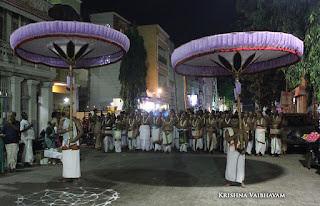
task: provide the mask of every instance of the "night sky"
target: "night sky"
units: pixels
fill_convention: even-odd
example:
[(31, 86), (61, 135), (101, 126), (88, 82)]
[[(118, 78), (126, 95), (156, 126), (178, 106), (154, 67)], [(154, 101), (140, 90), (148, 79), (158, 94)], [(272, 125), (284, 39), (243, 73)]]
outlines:
[(132, 22), (136, 22), (139, 25), (158, 24), (170, 35), (170, 39), (174, 42), (175, 46), (177, 46), (195, 39), (210, 35), (234, 31), (232, 27), (236, 18), (235, 9), (235, 0), (157, 0), (82, 0), (82, 13), (84, 20), (88, 21), (88, 14), (95, 13), (114, 11), (128, 20)]

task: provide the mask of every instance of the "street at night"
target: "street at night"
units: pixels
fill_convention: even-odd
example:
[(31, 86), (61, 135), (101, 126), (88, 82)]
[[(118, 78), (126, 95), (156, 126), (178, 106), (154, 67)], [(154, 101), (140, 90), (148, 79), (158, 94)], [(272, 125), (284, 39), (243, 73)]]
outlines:
[[(224, 205), (236, 204), (241, 205), (304, 205), (308, 206), (317, 205), (320, 200), (318, 193), (320, 179), (315, 169), (309, 170), (303, 166), (304, 156), (300, 154), (289, 154), (279, 158), (246, 156), (246, 171), (245, 180), (247, 188), (243, 189), (237, 184), (230, 187), (225, 187), (226, 182), (224, 178), (226, 156), (222, 154), (209, 155), (201, 153), (182, 154), (175, 152), (167, 155), (153, 152), (141, 152), (105, 153), (84, 147), (81, 151), (81, 163), (83, 183), (62, 182), (61, 171), (62, 165), (48, 166), (38, 166), (30, 168), (18, 169), (16, 173), (3, 175), (0, 178), (0, 194), (1, 204), (6, 206), (17, 205), (18, 198), (25, 197), (18, 205), (40, 205), (40, 200), (47, 199), (45, 206), (59, 200), (50, 198), (50, 192), (45, 196), (42, 191), (50, 189), (53, 197), (55, 191), (64, 191), (70, 193), (69, 196), (61, 196), (61, 202), (65, 199), (66, 203), (60, 205), (70, 205), (70, 199), (77, 200), (74, 194), (80, 187), (97, 189), (97, 193), (107, 189), (111, 189), (119, 193), (117, 199), (110, 205), (135, 205), (139, 206), (156, 205)], [(94, 205), (94, 197), (82, 199), (75, 205)], [(253, 192), (254, 196), (260, 193), (276, 193), (285, 197), (251, 196)], [(32, 195), (39, 192), (43, 195)], [(96, 201), (96, 206), (99, 201), (99, 196)]]
[(320, 56), (320, 0), (314, 0), (160, 0), (139, 0), (0, 0), (0, 206), (107, 206), (174, 206), (243, 205), (320, 206)]

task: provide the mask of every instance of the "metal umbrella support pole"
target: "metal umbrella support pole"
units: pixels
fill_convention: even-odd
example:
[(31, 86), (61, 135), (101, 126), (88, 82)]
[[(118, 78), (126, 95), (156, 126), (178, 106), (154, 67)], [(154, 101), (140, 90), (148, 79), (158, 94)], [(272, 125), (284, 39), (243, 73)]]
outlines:
[[(70, 127), (73, 128), (73, 65), (71, 63), (69, 67), (70, 75)], [(70, 132), (70, 142), (73, 138), (73, 129)]]
[[(238, 115), (239, 123), (239, 127), (240, 131), (242, 131), (242, 120), (241, 110), (240, 106), (241, 108), (240, 96), (241, 95), (237, 94), (237, 107)], [(240, 148), (243, 149), (243, 136), (242, 132), (240, 134)], [(236, 74), (236, 81), (239, 82), (239, 74)]]

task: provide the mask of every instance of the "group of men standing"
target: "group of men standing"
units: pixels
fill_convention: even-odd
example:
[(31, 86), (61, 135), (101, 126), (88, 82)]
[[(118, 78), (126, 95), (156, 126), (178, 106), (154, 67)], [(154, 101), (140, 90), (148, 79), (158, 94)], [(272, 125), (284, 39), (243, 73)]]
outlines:
[[(226, 139), (226, 131), (230, 130), (232, 115), (230, 112), (217, 112), (219, 113), (198, 111), (194, 113), (190, 111), (186, 112), (181, 111), (176, 113), (174, 111), (154, 112), (137, 111), (131, 113), (121, 112), (119, 116), (115, 117), (108, 113), (104, 121), (101, 123), (99, 115), (94, 126), (94, 135), (96, 139), (95, 148), (100, 149), (104, 147), (105, 152), (113, 151), (120, 152), (122, 148), (127, 148), (131, 151), (139, 150), (148, 151), (152, 150), (156, 151), (171, 152), (174, 147), (181, 152), (188, 152), (188, 148), (193, 151), (206, 151), (212, 154), (219, 149), (227, 155), (228, 147), (228, 142)], [(242, 127), (245, 130), (248, 137), (248, 144), (245, 152), (250, 155), (254, 149), (257, 155), (264, 155), (271, 145), (271, 155), (279, 155), (283, 150), (282, 142), (280, 138), (280, 127), (283, 121), (282, 114), (279, 115), (275, 109), (272, 114), (263, 116), (261, 112), (254, 113), (246, 111), (242, 115), (243, 117), (241, 121)]]
[(190, 111), (186, 112), (181, 111), (176, 113), (174, 111), (154, 112), (137, 111), (132, 113), (121, 112), (117, 117), (108, 114), (105, 120), (100, 124), (95, 124), (96, 149), (101, 149), (103, 144), (105, 152), (112, 151), (121, 152), (122, 148), (127, 148), (131, 151), (139, 150), (148, 151), (162, 151), (167, 154), (174, 148), (181, 152), (195, 151), (206, 151), (209, 153), (213, 153), (219, 149), (227, 155), (227, 163), (225, 177), (228, 182), (226, 186), (230, 186), (232, 182), (236, 182), (240, 183), (241, 187), (245, 187), (244, 181), (245, 173), (245, 154), (251, 154), (254, 149), (257, 156), (264, 156), (270, 145), (272, 156), (279, 155), (283, 150), (280, 127), (285, 123), (283, 116), (273, 109), (271, 114), (264, 115), (260, 112), (255, 113), (246, 111), (242, 114), (240, 131), (238, 115), (227, 112), (210, 113), (201, 111), (193, 112)]
[[(200, 113), (192, 114), (185, 112), (180, 112), (178, 113), (165, 111), (161, 113), (157, 111), (148, 113), (143, 111), (137, 111), (137, 112), (126, 114), (128, 113), (123, 112), (117, 117), (108, 114), (105, 120), (102, 124), (96, 123), (94, 127), (96, 140), (95, 148), (100, 149), (103, 143), (105, 152), (115, 149), (116, 152), (121, 152), (121, 148), (127, 148), (132, 151), (139, 150), (148, 151), (152, 150), (157, 151), (171, 152), (173, 147), (174, 147), (181, 152), (188, 152), (187, 148), (190, 147), (193, 151), (200, 150), (207, 150), (212, 153), (217, 148), (216, 129), (218, 123), (212, 112), (207, 117)], [(100, 128), (102, 132), (98, 132)]]
[(15, 172), (17, 164), (18, 157), (19, 147), (19, 143), (23, 143), (23, 147), (20, 147), (22, 150), (22, 163), (32, 165), (34, 160), (33, 155), (32, 140), (35, 139), (35, 135), (33, 127), (33, 124), (28, 121), (28, 116), (24, 111), (22, 114), (22, 118), (21, 122), (17, 121), (15, 112), (10, 112), (8, 116), (8, 121), (4, 125), (2, 132), (0, 135), (0, 173), (5, 173), (5, 161), (4, 156), (5, 158), (4, 152), (6, 152), (6, 160), (8, 168), (8, 172)]

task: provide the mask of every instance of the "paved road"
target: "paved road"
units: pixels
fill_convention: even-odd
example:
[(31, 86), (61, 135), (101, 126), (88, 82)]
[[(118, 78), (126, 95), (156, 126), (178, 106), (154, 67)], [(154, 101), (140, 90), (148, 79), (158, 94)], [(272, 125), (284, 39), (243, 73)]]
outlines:
[[(57, 205), (67, 205), (71, 202), (77, 201), (72, 205), (104, 205), (109, 200), (114, 206), (123, 205), (137, 206), (182, 205), (188, 206), (199, 205), (263, 205), (320, 205), (320, 176), (315, 169), (309, 170), (303, 166), (303, 154), (292, 154), (279, 158), (247, 156), (246, 161), (246, 180), (247, 188), (243, 189), (238, 186), (226, 187), (224, 177), (226, 156), (222, 154), (211, 155), (203, 153), (194, 153), (182, 154), (178, 153), (166, 154), (149, 152), (149, 153), (140, 152), (132, 153), (128, 152), (118, 153), (105, 153), (82, 147), (81, 152), (82, 159), (81, 163), (83, 179), (82, 183), (71, 182), (63, 183), (61, 175), (62, 171), (62, 165), (50, 166), (37, 166), (21, 169), (13, 174), (0, 175), (0, 205), (6, 206), (15, 205), (48, 205), (53, 202)], [(260, 193), (267, 194), (273, 193), (274, 197), (257, 198)]]

